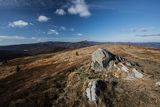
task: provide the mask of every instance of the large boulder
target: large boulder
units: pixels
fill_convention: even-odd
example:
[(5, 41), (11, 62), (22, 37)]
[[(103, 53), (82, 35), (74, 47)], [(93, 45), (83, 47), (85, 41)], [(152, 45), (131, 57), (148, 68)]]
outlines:
[(99, 49), (94, 52), (93, 51), (92, 58), (91, 69), (95, 71), (96, 72), (106, 71), (106, 69), (109, 64), (109, 63), (113, 58), (113, 54), (112, 54), (105, 49), (103, 49), (99, 48)]

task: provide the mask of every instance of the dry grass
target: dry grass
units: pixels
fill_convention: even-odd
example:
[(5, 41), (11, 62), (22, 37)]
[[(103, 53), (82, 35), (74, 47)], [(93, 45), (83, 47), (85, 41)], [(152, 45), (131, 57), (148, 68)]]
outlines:
[[(160, 104), (160, 93), (159, 88), (155, 88), (155, 82), (160, 80), (160, 50), (146, 48), (128, 45), (99, 45), (95, 46), (73, 50), (72, 51), (58, 52), (57, 53), (40, 55), (29, 57), (19, 58), (9, 61), (7, 65), (0, 65), (0, 105), (4, 107), (11, 106), (28, 106), (49, 107), (53, 105), (56, 107), (85, 107), (90, 105), (85, 95), (84, 91), (90, 79), (104, 79), (108, 78), (107, 82), (108, 86), (107, 93), (113, 98), (108, 99), (113, 107), (158, 107)], [(112, 88), (111, 77), (106, 77), (100, 74), (95, 74), (90, 70), (90, 66), (91, 54), (98, 48), (104, 48), (108, 50), (113, 53), (126, 58), (130, 60), (138, 62), (140, 65), (140, 69), (142, 69), (145, 75), (145, 80), (130, 81), (122, 80), (118, 80), (117, 79), (118, 83), (113, 92)], [(20, 72), (16, 72), (16, 66), (19, 65), (21, 69)], [(74, 54), (78, 51), (78, 55)]]

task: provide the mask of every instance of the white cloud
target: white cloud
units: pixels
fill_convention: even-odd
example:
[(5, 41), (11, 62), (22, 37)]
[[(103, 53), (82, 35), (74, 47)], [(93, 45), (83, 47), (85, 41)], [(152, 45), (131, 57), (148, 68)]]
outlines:
[(80, 36), (84, 35), (82, 33), (77, 33), (76, 35)]
[(25, 39), (25, 37), (17, 36), (0, 36), (1, 41), (2, 40), (11, 39)]
[(50, 29), (48, 32), (49, 35), (53, 34), (58, 35), (60, 35), (58, 34), (60, 33), (53, 29)]
[(19, 27), (20, 28), (25, 27), (29, 25), (29, 23), (22, 20), (16, 20), (18, 21), (10, 22), (9, 23), (9, 27)]
[(7, 45), (20, 44), (30, 43), (34, 43), (38, 41), (39, 38), (35, 37), (30, 37), (22, 36), (8, 35), (10, 36), (4, 35), (0, 35), (0, 42), (1, 40), (0, 45)]
[(48, 22), (46, 21), (50, 20), (50, 18), (46, 16), (42, 15), (40, 15), (37, 20), (40, 22)]
[(62, 9), (58, 9), (54, 12), (58, 15), (61, 15), (62, 16), (66, 14), (66, 12)]
[(19, 36), (8, 36), (0, 35), (0, 39), (1, 41), (6, 40), (24, 40), (29, 39), (27, 40), (32, 39), (37, 39), (35, 37), (27, 38), (29, 37)]
[(76, 0), (71, 2), (74, 4), (72, 6), (68, 8), (68, 13), (74, 15), (78, 14), (80, 17), (89, 17), (91, 14), (88, 8), (88, 6), (85, 1), (86, 0)]
[(73, 7), (68, 8), (68, 12), (71, 14), (78, 14), (77, 9), (76, 11), (75, 7), (71, 6)]
[(36, 37), (31, 37), (31, 39), (36, 39)]
[(64, 31), (66, 30), (66, 27), (62, 26), (59, 28)]

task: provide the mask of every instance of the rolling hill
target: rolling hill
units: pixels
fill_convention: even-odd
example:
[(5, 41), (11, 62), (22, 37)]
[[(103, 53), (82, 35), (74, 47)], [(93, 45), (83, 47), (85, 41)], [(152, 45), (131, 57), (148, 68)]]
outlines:
[[(159, 84), (160, 80), (160, 49), (154, 49), (146, 48), (138, 46), (126, 45), (108, 44), (104, 44), (84, 48), (58, 52), (47, 54), (43, 54), (18, 58), (8, 61), (7, 64), (2, 64), (0, 67), (0, 105), (4, 107), (41, 107), (87, 107), (101, 106), (112, 107), (151, 107), (158, 107), (160, 104), (160, 88)], [(91, 67), (93, 52), (100, 48), (105, 49), (115, 55), (119, 56), (118, 59), (122, 59), (118, 62), (110, 61), (108, 70), (111, 66), (111, 73), (106, 72), (100, 73), (94, 73)], [(98, 81), (96, 87), (105, 85), (103, 89), (99, 88), (99, 94), (96, 93), (97, 97), (96, 98), (97, 101), (90, 101), (87, 97), (86, 90), (91, 81), (96, 81), (94, 80)], [(113, 67), (119, 67), (122, 65), (128, 69), (132, 69), (133, 68), (135, 72), (143, 74), (143, 77), (140, 78), (126, 79), (124, 73), (120, 73)], [(132, 62), (134, 62), (133, 66), (123, 62), (122, 60)]]

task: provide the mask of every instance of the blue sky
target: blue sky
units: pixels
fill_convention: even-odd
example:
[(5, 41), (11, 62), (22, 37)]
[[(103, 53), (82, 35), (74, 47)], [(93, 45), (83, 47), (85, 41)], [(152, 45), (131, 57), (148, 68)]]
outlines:
[(22, 44), (27, 43), (32, 43), (50, 41), (69, 41), (73, 42), (85, 40), (93, 41), (106, 42), (160, 42), (160, 1), (158, 0), (0, 0), (0, 45)]

